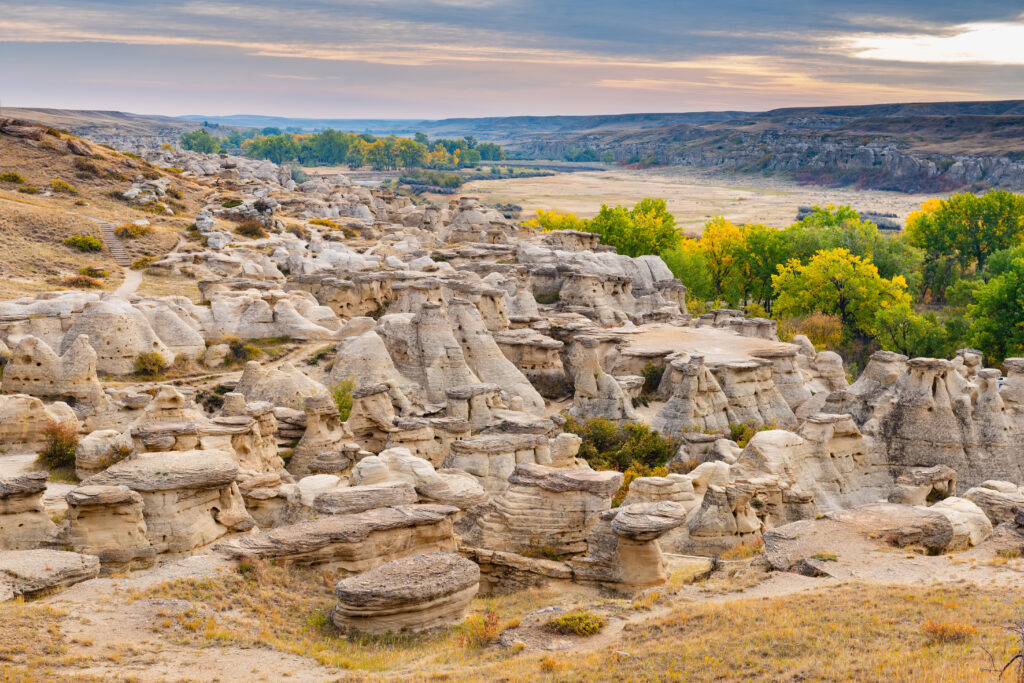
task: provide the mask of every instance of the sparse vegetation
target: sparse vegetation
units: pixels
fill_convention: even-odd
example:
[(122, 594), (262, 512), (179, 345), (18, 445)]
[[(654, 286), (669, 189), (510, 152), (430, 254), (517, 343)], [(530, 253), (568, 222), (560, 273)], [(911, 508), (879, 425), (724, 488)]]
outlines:
[(50, 421), (43, 430), (45, 445), (38, 455), (39, 462), (48, 469), (54, 470), (74, 468), (75, 464), (75, 457), (78, 445), (78, 434), (77, 425), (73, 423), (65, 423)]
[(460, 628), (462, 633), (462, 643), (464, 647), (473, 648), (480, 648), (488, 646), (497, 640), (501, 631), (500, 622), (495, 612), (489, 611), (484, 614), (473, 615), (466, 619)]
[(355, 382), (349, 379), (346, 379), (331, 385), (330, 391), (340, 415), (342, 421), (346, 421), (351, 412), (353, 402), (352, 393), (355, 388)]
[(102, 288), (103, 284), (100, 280), (94, 277), (86, 275), (79, 274), (65, 277), (61, 280), (61, 284), (66, 287), (89, 289)]
[(134, 359), (134, 371), (137, 376), (147, 379), (159, 379), (168, 368), (168, 364), (162, 355), (158, 351), (141, 353)]
[(624, 472), (631, 466), (654, 468), (665, 465), (677, 451), (677, 441), (662, 436), (645, 424), (626, 424), (620, 425), (613, 421), (601, 418), (582, 420), (570, 417), (564, 429), (584, 439), (578, 454), (596, 469), (613, 469)]
[(50, 181), (49, 187), (55, 192), (75, 196), (79, 195), (79, 190), (66, 181), (59, 179), (54, 179)]
[(145, 256), (134, 260), (129, 267), (133, 270), (145, 270), (156, 260), (155, 257), (149, 256)]
[(74, 234), (63, 241), (64, 245), (82, 252), (97, 252), (103, 250), (103, 245), (101, 241), (95, 237), (88, 235)]
[(268, 235), (262, 224), (254, 220), (246, 220), (239, 224), (234, 231), (236, 234), (255, 239), (262, 238), (266, 238)]
[(108, 270), (96, 268), (91, 266), (86, 266), (79, 269), (78, 274), (81, 275), (93, 278), (104, 278), (109, 277), (110, 274)]
[(16, 184), (22, 184), (26, 181), (23, 176), (16, 172), (4, 172), (0, 174), (0, 182), (6, 182)]
[(977, 634), (977, 629), (966, 623), (959, 621), (938, 621), (930, 619), (922, 623), (921, 630), (931, 643), (957, 643), (969, 640)]
[(223, 344), (228, 346), (230, 351), (229, 362), (243, 364), (249, 361), (259, 358), (263, 353), (259, 347), (252, 343), (244, 341), (235, 335), (228, 335), (218, 340), (212, 344)]
[(547, 628), (556, 633), (567, 635), (589, 636), (598, 633), (607, 623), (607, 619), (603, 616), (587, 610), (576, 610), (554, 618), (547, 622)]
[(758, 538), (751, 541), (744, 542), (734, 546), (723, 552), (719, 555), (719, 559), (727, 561), (737, 561), (750, 559), (763, 553), (764, 549), (764, 543), (762, 539)]
[(41, 193), (40, 189), (32, 185), (28, 185), (24, 187), (18, 188), (17, 192), (29, 195), (35, 195)]
[(115, 235), (120, 238), (125, 239), (137, 239), (153, 233), (153, 229), (148, 225), (140, 225), (132, 223), (121, 225), (115, 229)]

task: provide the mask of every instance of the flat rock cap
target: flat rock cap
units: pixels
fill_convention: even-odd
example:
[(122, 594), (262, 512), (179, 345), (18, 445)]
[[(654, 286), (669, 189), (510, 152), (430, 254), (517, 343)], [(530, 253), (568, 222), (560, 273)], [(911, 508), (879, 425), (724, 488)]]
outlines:
[(434, 553), (415, 555), (395, 560), (358, 575), (344, 579), (337, 584), (335, 592), (340, 603), (347, 607), (368, 608), (387, 608), (427, 602), (467, 589), (479, 583), (480, 570), (477, 564), (455, 553), (435, 552)]

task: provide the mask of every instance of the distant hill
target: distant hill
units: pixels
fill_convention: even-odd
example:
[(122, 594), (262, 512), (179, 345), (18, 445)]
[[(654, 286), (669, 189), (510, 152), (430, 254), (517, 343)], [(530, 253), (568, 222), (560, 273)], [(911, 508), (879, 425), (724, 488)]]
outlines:
[(420, 131), (433, 138), (471, 136), (501, 144), (516, 158), (592, 161), (609, 155), (620, 163), (643, 165), (682, 165), (742, 171), (789, 174), (799, 180), (819, 184), (853, 184), (865, 187), (914, 191), (929, 191), (996, 186), (1024, 189), (1024, 100), (1002, 101), (897, 103), (867, 105), (783, 108), (762, 112), (727, 111), (576, 116), (521, 116), (443, 119), (439, 120), (294, 118), (252, 115), (167, 117), (108, 112), (41, 109), (4, 109), (6, 114), (35, 120), (126, 149), (173, 141), (183, 132), (207, 124), (215, 136), (235, 128), (264, 127), (308, 131), (330, 128), (359, 133), (410, 135)]

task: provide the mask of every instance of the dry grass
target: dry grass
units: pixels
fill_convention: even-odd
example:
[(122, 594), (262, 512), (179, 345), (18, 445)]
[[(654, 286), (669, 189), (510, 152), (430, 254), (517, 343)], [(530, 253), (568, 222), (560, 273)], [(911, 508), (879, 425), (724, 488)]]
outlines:
[(176, 295), (185, 296), (195, 303), (199, 303), (202, 298), (195, 279), (179, 275), (159, 275), (146, 272), (137, 291), (142, 294), (153, 296), (165, 296)]
[(74, 653), (62, 636), (59, 626), (63, 613), (51, 607), (37, 603), (25, 603), (19, 600), (5, 603), (0, 608), (0, 680), (24, 682), (102, 680), (76, 672), (73, 676), (55, 671), (56, 668), (66, 670), (88, 666), (89, 659)]
[[(311, 658), (330, 669), (381, 672), (409, 667), (424, 671), (431, 668), (454, 669), (506, 660), (513, 654), (502, 649), (482, 647), (461, 627), (419, 635), (364, 636), (342, 634), (328, 618), (336, 601), (332, 589), (345, 572), (289, 567), (255, 562), (242, 571), (226, 572), (214, 578), (175, 580), (147, 590), (131, 592), (131, 599), (167, 598), (187, 600), (191, 607), (156, 623), (161, 636), (174, 642), (198, 647), (219, 646), (262, 647)], [(552, 592), (528, 591), (516, 595), (475, 600), (468, 616), (482, 622), (496, 620), (502, 629), (556, 597)]]
[[(983, 670), (991, 665), (982, 648), (990, 649), (998, 661), (1012, 650), (1013, 637), (998, 628), (1013, 612), (1000, 594), (969, 588), (926, 590), (913, 588), (851, 585), (812, 593), (776, 598), (722, 603), (689, 604), (675, 609), (670, 615), (626, 628), (623, 638), (613, 646), (590, 652), (564, 653), (554, 656), (524, 653), (510, 662), (487, 664), (471, 670), (429, 677), (424, 680), (475, 681), (621, 681), (752, 681), (841, 680), (864, 681), (975, 681), (989, 676)], [(921, 628), (929, 619), (941, 624), (957, 620), (977, 634), (952, 642), (935, 642)]]

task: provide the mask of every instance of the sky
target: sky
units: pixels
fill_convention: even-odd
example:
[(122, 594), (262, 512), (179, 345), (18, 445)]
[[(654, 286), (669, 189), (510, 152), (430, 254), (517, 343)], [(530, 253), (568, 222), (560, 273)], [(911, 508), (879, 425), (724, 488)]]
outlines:
[(730, 110), (759, 111), (778, 107), (922, 101), (1024, 99), (1024, 3), (1020, 0), (790, 0), (304, 0), (243, 2), (46, 0), (0, 1), (0, 105), (126, 111), (149, 114), (263, 115), (330, 118), (416, 118)]

